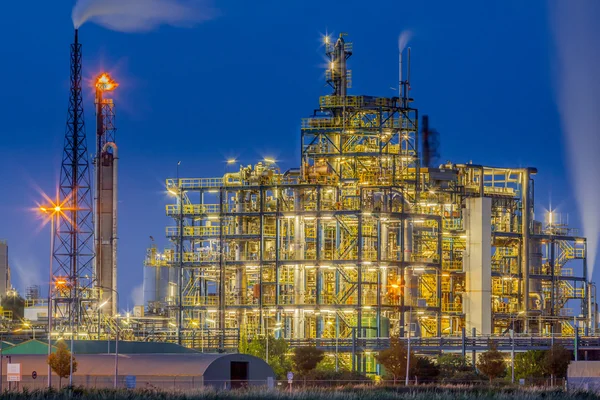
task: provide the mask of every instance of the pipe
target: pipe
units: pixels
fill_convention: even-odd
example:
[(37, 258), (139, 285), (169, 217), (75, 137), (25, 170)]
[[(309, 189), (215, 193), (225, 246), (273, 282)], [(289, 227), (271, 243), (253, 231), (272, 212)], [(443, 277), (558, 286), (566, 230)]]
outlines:
[(238, 179), (240, 182), (237, 182), (241, 184), (241, 176), (240, 172), (235, 172), (237, 173), (226, 173), (223, 178), (224, 184), (227, 185), (233, 185), (237, 183), (234, 181), (234, 179)]
[(595, 309), (596, 309), (595, 302), (595, 298), (596, 288), (594, 283), (590, 282), (588, 285), (587, 295), (588, 305), (587, 316), (589, 329), (591, 335), (594, 335), (596, 330)]
[[(115, 142), (108, 142), (103, 146), (102, 153), (107, 151), (110, 146), (113, 150), (113, 194), (112, 227), (112, 236), (111, 240), (112, 248), (112, 289), (116, 291), (117, 289), (117, 212), (117, 202), (118, 198), (117, 193), (118, 183), (117, 179), (118, 175), (118, 148)], [(112, 315), (117, 315), (117, 302), (111, 300), (112, 311)]]
[[(399, 53), (399, 87), (398, 85), (399, 97), (400, 99), (404, 100), (403, 87), (403, 80), (402, 82), (403, 76), (403, 70), (402, 72), (403, 65), (402, 50), (400, 50)], [(405, 107), (405, 103), (402, 103), (402, 106)]]
[(521, 220), (522, 226), (522, 249), (521, 256), (523, 280), (523, 309), (525, 318), (524, 333), (529, 333), (529, 317), (528, 313), (529, 309), (529, 224), (530, 215), (529, 210), (530, 205), (529, 190), (530, 170), (526, 168), (522, 172), (522, 216)]
[(411, 49), (409, 46), (407, 49), (407, 75), (405, 91), (405, 97), (408, 98), (408, 90), (410, 86), (410, 63), (411, 53)]
[(529, 297), (531, 298), (535, 298), (535, 299), (539, 300), (540, 305), (539, 309), (541, 310), (543, 307), (543, 301), (542, 296), (538, 293), (529, 293)]

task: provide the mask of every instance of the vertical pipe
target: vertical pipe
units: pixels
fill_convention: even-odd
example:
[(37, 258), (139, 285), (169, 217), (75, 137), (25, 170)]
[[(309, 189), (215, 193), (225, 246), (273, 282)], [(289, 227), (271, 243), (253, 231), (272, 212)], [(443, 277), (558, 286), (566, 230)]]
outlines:
[[(407, 76), (406, 83), (409, 87), (410, 84), (410, 80), (411, 62), (411, 49), (409, 46), (407, 49)], [(406, 92), (404, 96), (408, 98), (408, 92)], [(406, 88), (407, 90), (408, 88), (408, 87)]]
[(401, 107), (406, 108), (406, 99), (405, 86), (403, 80), (403, 62), (402, 49), (399, 49), (399, 84), (398, 88), (399, 94), (399, 98), (401, 101)]
[[(51, 339), (52, 323), (53, 316), (52, 303), (52, 295), (53, 273), (53, 258), (54, 240), (55, 222), (55, 218), (58, 218), (53, 211), (51, 217), (51, 230), (50, 249), (49, 272), (48, 297), (48, 356), (50, 356), (52, 351)], [(50, 364), (48, 364), (48, 376), (47, 380), (48, 388), (52, 388), (52, 370)], [(2, 375), (0, 371), (0, 393), (2, 389)], [(2, 357), (0, 353), (0, 369), (2, 362)], [(1, 345), (0, 347), (0, 351), (1, 353)]]
[(177, 320), (177, 343), (182, 346), (183, 313), (183, 247), (184, 235), (183, 212), (183, 194), (179, 177), (179, 164), (178, 162), (177, 174), (177, 178), (179, 209), (179, 246), (178, 251), (179, 255), (178, 276), (177, 283), (178, 281), (178, 297)]
[(118, 345), (120, 332), (119, 321), (117, 318), (116, 338), (115, 347), (115, 362), (114, 381), (113, 385), (114, 389), (116, 389), (118, 385)]
[(223, 201), (228, 199), (226, 188), (221, 187), (219, 191), (219, 195), (218, 199), (219, 203), (219, 249), (218, 247), (219, 255), (219, 273), (220, 271), (219, 280), (219, 337), (219, 351), (223, 353), (225, 344), (225, 309), (226, 295), (225, 291), (226, 287), (225, 282), (226, 275), (225, 271), (226, 263), (223, 251), (224, 247), (224, 235), (225, 231), (224, 227), (223, 206)]
[(357, 279), (358, 283), (357, 290), (357, 305), (358, 309), (357, 316), (357, 321), (358, 337), (361, 338), (362, 336), (362, 282), (362, 271), (364, 266), (363, 263), (363, 238), (362, 234), (363, 226), (363, 215), (364, 210), (363, 197), (363, 191), (361, 188), (360, 193), (359, 204), (359, 208), (360, 212), (358, 216), (358, 237), (357, 241), (358, 247), (357, 257), (358, 255), (357, 264)]
[(281, 233), (280, 226), (281, 222), (280, 213), (280, 207), (279, 196), (277, 196), (277, 188), (275, 189), (276, 201), (276, 208), (275, 221), (276, 225), (275, 244), (275, 301), (276, 307), (280, 307), (280, 247)]
[(524, 322), (525, 320), (524, 329), (525, 334), (529, 332), (529, 260), (530, 207), (529, 184), (530, 176), (530, 172), (528, 168), (522, 169), (521, 179), (522, 195), (522, 244), (521, 257), (523, 276), (523, 300)]

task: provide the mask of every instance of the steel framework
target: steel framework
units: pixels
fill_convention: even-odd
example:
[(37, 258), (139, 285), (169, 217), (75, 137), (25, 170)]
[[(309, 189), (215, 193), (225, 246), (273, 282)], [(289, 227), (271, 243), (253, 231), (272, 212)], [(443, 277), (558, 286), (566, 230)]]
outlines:
[(55, 237), (55, 244), (53, 254), (55, 262), (53, 273), (54, 288), (52, 292), (54, 323), (54, 329), (65, 331), (69, 328), (71, 335), (75, 334), (67, 325), (71, 325), (76, 329), (87, 331), (86, 326), (90, 323), (86, 313), (96, 298), (93, 292), (95, 279), (93, 265), (94, 260), (92, 206), (90, 172), (85, 130), (82, 93), (82, 60), (81, 45), (78, 40), (78, 31), (75, 29), (75, 39), (71, 46), (70, 67), (70, 98), (60, 178), (60, 203), (63, 211), (59, 214)]
[(319, 99), (319, 109), (301, 122), (301, 168), (281, 172), (275, 160), (268, 159), (216, 178), (188, 178), (166, 179), (167, 188), (178, 200), (166, 206), (166, 212), (176, 223), (165, 230), (174, 247), (161, 254), (154, 247), (149, 251), (145, 266), (157, 277), (168, 280), (169, 290), (157, 293), (150, 311), (172, 318), (174, 330), (165, 325), (164, 337), (198, 348), (198, 336), (222, 351), (235, 348), (239, 336), (271, 335), (288, 339), (292, 345), (318, 344), (331, 351), (334, 343), (343, 342), (341, 362), (365, 370), (374, 368), (373, 350), (391, 336), (421, 338), (440, 338), (464, 335), (505, 335), (510, 328), (530, 337), (595, 333), (595, 294), (593, 285), (587, 281), (585, 239), (551, 219), (545, 226), (534, 218), (533, 168), (512, 169), (448, 163), (437, 168), (420, 165), (418, 113), (411, 105), (409, 76), (400, 80), (400, 96), (391, 98), (347, 95), (350, 75), (346, 63), (353, 50), (341, 35), (335, 43), (326, 41), (326, 53), (330, 60), (327, 80), (334, 92)]

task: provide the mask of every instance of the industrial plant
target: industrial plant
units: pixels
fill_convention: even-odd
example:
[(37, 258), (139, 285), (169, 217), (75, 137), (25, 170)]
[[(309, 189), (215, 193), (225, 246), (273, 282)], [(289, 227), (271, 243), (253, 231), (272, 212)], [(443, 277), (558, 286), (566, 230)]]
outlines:
[(507, 168), (447, 162), (435, 165), (437, 132), (429, 128), (427, 115), (420, 118), (410, 94), (410, 48), (400, 54), (399, 96), (393, 98), (348, 94), (352, 75), (347, 63), (354, 50), (343, 34), (336, 40), (327, 39), (325, 44), (329, 65), (326, 75), (332, 93), (318, 98), (318, 108), (302, 122), (299, 167), (282, 172), (275, 159), (264, 159), (219, 177), (168, 178), (165, 185), (172, 199), (165, 212), (174, 222), (165, 231), (173, 246), (162, 251), (152, 246), (146, 256), (144, 280), (147, 313), (167, 317), (173, 323), (165, 338), (196, 349), (202, 345), (224, 351), (235, 350), (240, 335), (250, 339), (265, 335), (284, 338), (293, 346), (317, 345), (336, 352), (336, 358), (358, 369), (372, 369), (374, 362), (373, 353), (390, 337), (434, 338), (476, 336), (505, 336), (510, 331), (530, 337), (572, 337), (596, 333), (595, 286), (587, 280), (586, 241), (551, 212), (541, 216), (534, 214), (535, 168)]
[[(46, 339), (127, 340), (176, 343), (202, 352), (237, 352), (242, 339), (283, 338), (293, 347), (316, 346), (335, 356), (336, 367), (368, 372), (378, 371), (375, 356), (394, 336), (410, 342), (422, 353), (483, 351), (493, 339), (505, 350), (507, 337), (526, 339), (517, 343), (517, 349), (546, 348), (556, 340), (570, 347), (598, 346), (596, 288), (588, 278), (586, 240), (551, 211), (542, 214), (534, 210), (536, 168), (513, 168), (437, 161), (439, 133), (432, 128), (428, 116), (420, 115), (411, 94), (410, 48), (399, 52), (399, 79), (396, 98), (350, 94), (352, 76), (348, 65), (354, 49), (344, 34), (324, 40), (329, 65), (325, 76), (331, 92), (306, 105), (307, 115), (301, 122), (301, 153), (296, 168), (282, 170), (275, 159), (264, 158), (248, 166), (229, 160), (229, 172), (221, 176), (167, 178), (165, 186), (171, 200), (164, 210), (172, 220), (164, 233), (172, 244), (163, 250), (153, 244), (148, 250), (143, 267), (145, 304), (129, 314), (119, 315), (117, 286), (118, 182), (118, 154), (113, 95), (119, 84), (105, 72), (95, 80), (95, 117), (94, 154), (90, 163), (83, 112), (81, 47), (77, 30), (71, 49), (71, 79), (70, 102), (58, 197), (40, 206), (51, 225), (52, 249), (48, 299), (39, 296), (39, 288), (27, 297), (24, 329), (20, 320), (12, 326), (14, 338), (30, 333)], [(0, 243), (0, 290), (11, 285), (5, 243)]]

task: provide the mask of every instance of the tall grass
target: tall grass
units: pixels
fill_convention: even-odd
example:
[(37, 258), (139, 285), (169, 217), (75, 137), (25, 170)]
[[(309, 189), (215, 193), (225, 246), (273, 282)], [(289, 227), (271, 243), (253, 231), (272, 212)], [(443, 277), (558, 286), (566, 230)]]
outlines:
[(600, 396), (590, 392), (565, 392), (561, 390), (533, 389), (504, 389), (461, 387), (423, 387), (402, 388), (394, 387), (380, 388), (366, 387), (342, 388), (337, 390), (327, 389), (320, 389), (298, 390), (292, 393), (280, 390), (249, 389), (245, 390), (219, 391), (209, 389), (186, 393), (140, 390), (107, 390), (79, 389), (56, 391), (35, 390), (37, 391), (6, 392), (0, 397), (4, 400), (144, 400), (194, 400), (198, 399), (207, 400), (393, 400), (401, 399), (414, 400), (551, 400), (600, 400)]

